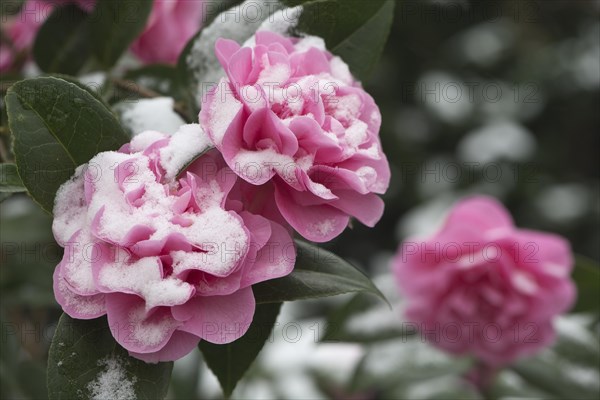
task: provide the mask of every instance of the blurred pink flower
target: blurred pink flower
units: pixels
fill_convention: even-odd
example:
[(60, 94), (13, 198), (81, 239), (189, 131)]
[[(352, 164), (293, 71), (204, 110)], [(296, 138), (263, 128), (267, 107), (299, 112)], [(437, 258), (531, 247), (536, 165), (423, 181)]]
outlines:
[(432, 344), (451, 353), (473, 355), (485, 365), (502, 366), (522, 356), (529, 355), (551, 344), (554, 339), (553, 318), (569, 309), (577, 293), (570, 277), (573, 260), (569, 244), (563, 237), (552, 234), (516, 228), (506, 209), (494, 199), (486, 197), (471, 197), (454, 205), (442, 229), (426, 240), (409, 239), (402, 244), (392, 264), (398, 284), (407, 301), (406, 316)]
[(148, 362), (176, 360), (196, 347), (200, 339), (219, 344), (231, 342), (244, 334), (253, 318), (255, 303), (251, 285), (291, 273), (295, 260), (295, 248), (289, 233), (279, 224), (245, 210), (242, 203), (228, 200), (228, 195), (238, 178), (228, 168), (217, 150), (209, 151), (186, 168), (183, 175), (177, 179), (177, 174), (193, 154), (190, 150), (204, 149), (210, 144), (198, 125), (185, 125), (172, 136), (150, 131), (138, 135), (118, 152), (106, 152), (96, 155), (88, 164), (78, 168), (75, 176), (61, 187), (55, 200), (53, 230), (57, 242), (65, 248), (64, 257), (54, 272), (54, 291), (57, 300), (67, 314), (77, 319), (92, 319), (106, 314), (113, 336), (133, 356)]
[(257, 190), (271, 214), (275, 208), (290, 225), (304, 237), (315, 242), (325, 242), (339, 235), (347, 226), (351, 216), (371, 227), (382, 217), (384, 204), (377, 194), (385, 193), (389, 183), (390, 169), (379, 139), (381, 115), (373, 99), (352, 76), (346, 64), (326, 50), (323, 40), (315, 37), (287, 38), (268, 31), (258, 31), (255, 36), (255, 43), (241, 48), (235, 41), (221, 39), (216, 42), (216, 54), (227, 75), (202, 100), (202, 109), (199, 116), (200, 122), (233, 171), (250, 184), (260, 186)]
[(202, 24), (204, 0), (154, 0), (154, 4), (143, 33), (131, 45), (132, 52), (143, 61), (147, 63), (165, 63), (174, 64), (187, 42), (200, 28)]

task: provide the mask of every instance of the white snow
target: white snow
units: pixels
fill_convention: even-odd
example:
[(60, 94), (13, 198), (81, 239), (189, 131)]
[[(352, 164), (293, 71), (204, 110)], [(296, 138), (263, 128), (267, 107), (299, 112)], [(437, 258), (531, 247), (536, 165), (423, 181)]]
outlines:
[(159, 140), (167, 138), (167, 135), (158, 131), (148, 130), (149, 131), (144, 131), (135, 135), (130, 142), (130, 150), (133, 152), (139, 152), (144, 150), (155, 142)]
[[(325, 41), (321, 38), (317, 36), (312, 36), (308, 35), (303, 37), (294, 45), (296, 52), (304, 52), (309, 50), (312, 48), (316, 48), (322, 51), (326, 51), (326, 46)], [(338, 57), (334, 57), (337, 58), (341, 61)]]
[(361, 180), (368, 189), (377, 183), (377, 173), (375, 169), (369, 166), (362, 166), (356, 170), (356, 174)]
[(211, 108), (209, 127), (212, 139), (216, 145), (220, 145), (228, 127), (233, 119), (243, 107), (241, 102), (236, 99), (231, 93), (226, 79), (221, 79), (218, 85), (217, 90), (214, 95), (214, 100), (210, 106)]
[(93, 90), (97, 92), (101, 89), (104, 84), (106, 80), (106, 73), (102, 72), (93, 72), (78, 77), (79, 81)]
[(99, 283), (114, 292), (126, 292), (133, 291), (141, 295), (146, 300), (146, 310), (156, 306), (172, 306), (185, 303), (191, 296), (194, 290), (191, 285), (176, 278), (172, 277), (165, 279), (162, 278), (162, 270), (159, 257), (144, 257), (130, 264), (124, 264), (121, 259), (116, 263), (107, 264), (100, 271), (98, 279)]
[(199, 215), (190, 216), (194, 222), (190, 228), (180, 228), (185, 232), (184, 235), (193, 243), (197, 244), (207, 252), (192, 254), (180, 251), (172, 252), (174, 274), (180, 273), (187, 269), (198, 269), (219, 276), (224, 276), (230, 274), (243, 255), (247, 252), (249, 239), (241, 222), (232, 214), (218, 207), (211, 207)]
[(313, 223), (311, 229), (312, 230), (316, 230), (320, 235), (325, 236), (330, 235), (331, 233), (335, 228), (335, 220), (327, 219), (321, 221)]
[(105, 368), (97, 375), (96, 379), (88, 384), (87, 388), (90, 394), (90, 398), (94, 400), (134, 400), (137, 398), (134, 386), (137, 380), (135, 376), (131, 379), (128, 379), (125, 368), (125, 361), (116, 356), (108, 357), (98, 361), (98, 365)]
[(120, 115), (122, 123), (131, 130), (133, 135), (149, 130), (153, 130), (171, 134), (177, 131), (180, 126), (186, 123), (173, 109), (174, 101), (171, 97), (158, 97), (150, 99), (140, 99), (133, 102), (121, 102), (115, 106), (115, 110)]
[(68, 242), (75, 232), (81, 228), (84, 224), (85, 218), (85, 200), (83, 195), (84, 191), (84, 176), (87, 166), (83, 165), (76, 169), (75, 173), (71, 179), (61, 185), (55, 196), (53, 212), (54, 218), (52, 227), (54, 235), (58, 243), (63, 246)]
[(67, 281), (77, 292), (88, 293), (96, 293), (92, 270), (92, 266), (91, 262), (98, 256), (91, 234), (87, 228), (83, 228), (73, 239), (73, 241), (69, 242), (65, 248), (65, 254), (67, 262), (63, 263), (63, 273)]
[[(271, 84), (278, 84), (275, 86), (283, 86), (289, 79), (292, 73), (290, 66), (285, 64), (275, 64), (267, 67), (262, 70), (259, 75), (257, 82), (258, 85)], [(263, 65), (269, 65), (268, 56), (266, 53), (263, 57)]]
[[(265, 30), (277, 33), (285, 36), (289, 36), (291, 30), (297, 26), (300, 17), (303, 11), (303, 6), (297, 6), (295, 7), (285, 8), (276, 11), (267, 18), (260, 26), (257, 31)], [(244, 44), (252, 44), (252, 38)]]
[[(346, 123), (349, 125), (359, 117), (362, 104), (362, 102), (359, 96), (354, 94), (343, 96), (335, 96), (335, 103), (331, 102), (325, 104), (331, 108), (333, 117), (342, 123)], [(330, 95), (334, 94), (334, 90), (340, 86), (332, 85), (328, 86), (324, 86), (322, 93)]]
[(338, 56), (334, 56), (330, 62), (331, 73), (333, 77), (342, 81), (347, 85), (352, 85), (354, 80), (352, 75), (347, 64)]
[(141, 307), (132, 309), (129, 314), (128, 318), (132, 331), (129, 339), (136, 342), (140, 345), (145, 346), (155, 346), (167, 339), (178, 324), (171, 316), (165, 316), (160, 319), (153, 318), (152, 320), (147, 320), (147, 309), (142, 305)]
[(165, 177), (170, 180), (175, 178), (180, 171), (184, 167), (198, 155), (207, 150), (212, 145), (209, 138), (199, 124), (188, 124), (180, 127), (176, 133), (171, 138), (169, 144), (160, 150), (161, 164), (166, 173)]
[(362, 121), (357, 119), (346, 129), (345, 136), (346, 141), (348, 145), (355, 149), (362, 144), (368, 139), (368, 127), (366, 123)]
[(64, 278), (64, 274), (61, 273), (56, 281), (56, 290), (58, 291), (57, 296), (60, 294), (64, 302), (60, 304), (67, 307), (71, 310), (73, 310), (80, 314), (89, 315), (99, 315), (105, 312), (104, 300), (102, 295), (86, 296), (81, 296), (73, 293), (72, 289)]

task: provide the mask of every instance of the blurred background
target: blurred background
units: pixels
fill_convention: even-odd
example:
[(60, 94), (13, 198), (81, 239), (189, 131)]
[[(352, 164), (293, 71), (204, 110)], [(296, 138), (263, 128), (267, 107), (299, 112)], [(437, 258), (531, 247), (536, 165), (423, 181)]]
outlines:
[[(402, 303), (389, 272), (389, 260), (403, 239), (434, 231), (451, 203), (469, 194), (482, 193), (497, 197), (511, 210), (518, 226), (558, 233), (569, 239), (575, 252), (593, 267), (600, 259), (600, 2), (593, 0), (398, 1), (395, 22), (382, 60), (365, 86), (380, 106), (383, 117), (382, 140), (393, 170), (392, 186), (385, 197), (386, 213), (374, 230), (357, 224), (326, 247), (366, 270), (391, 301), (393, 309), (370, 298), (349, 296), (285, 305), (271, 340), (235, 392), (233, 398), (429, 399), (481, 398), (462, 377), (472, 361), (449, 357), (407, 334), (402, 323)], [(52, 293), (52, 273), (63, 252), (52, 240), (51, 221), (26, 195), (15, 195), (0, 204), (1, 221), (0, 314), (1, 330), (0, 395), (2, 399), (45, 398), (45, 363), (53, 329), (61, 313)], [(564, 317), (557, 322), (560, 337), (556, 346), (501, 373), (489, 397), (496, 398), (596, 398), (600, 392), (598, 306), (593, 310)], [(217, 380), (202, 364), (198, 353), (176, 363), (170, 395), (173, 399), (220, 398)]]

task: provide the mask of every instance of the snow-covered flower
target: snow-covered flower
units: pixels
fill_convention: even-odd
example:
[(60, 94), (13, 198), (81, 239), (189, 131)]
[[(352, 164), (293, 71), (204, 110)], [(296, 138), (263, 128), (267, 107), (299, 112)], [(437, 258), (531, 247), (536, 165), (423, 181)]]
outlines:
[(67, 314), (77, 319), (92, 319), (106, 314), (113, 336), (133, 356), (149, 362), (173, 360), (180, 358), (196, 347), (200, 339), (219, 344), (231, 342), (244, 334), (253, 318), (255, 303), (251, 285), (291, 273), (295, 260), (295, 247), (287, 230), (277, 223), (246, 211), (243, 204), (227, 197), (239, 178), (227, 167), (217, 150), (209, 150), (196, 160), (193, 156), (209, 148), (209, 140), (198, 125), (184, 125), (173, 137), (152, 131), (141, 133), (117, 152), (104, 152), (97, 155), (87, 164), (78, 168), (74, 177), (60, 188), (55, 199), (53, 230), (57, 242), (65, 248), (64, 257), (54, 272), (54, 289), (57, 300)]

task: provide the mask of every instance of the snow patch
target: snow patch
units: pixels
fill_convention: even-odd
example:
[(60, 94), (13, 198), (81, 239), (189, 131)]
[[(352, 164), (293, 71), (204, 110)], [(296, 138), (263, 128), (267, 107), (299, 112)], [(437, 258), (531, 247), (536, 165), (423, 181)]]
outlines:
[(166, 173), (165, 177), (169, 180), (175, 179), (178, 173), (191, 161), (198, 155), (207, 150), (211, 145), (210, 138), (206, 134), (199, 124), (190, 124), (181, 126), (177, 132), (172, 137), (168, 145), (160, 149), (161, 164)]
[[(267, 18), (261, 25), (258, 30), (259, 31), (265, 30), (277, 33), (284, 36), (289, 36), (291, 31), (296, 27), (304, 8), (301, 6), (280, 9), (276, 11)], [(243, 45), (254, 44), (253, 40), (254, 36)]]
[(55, 197), (53, 212), (54, 218), (52, 227), (55, 238), (63, 247), (80, 228), (84, 225), (86, 213), (86, 206), (84, 196), (84, 176), (87, 165), (82, 165), (77, 168), (74, 175), (71, 179), (60, 186)]
[(134, 135), (141, 132), (152, 130), (172, 134), (177, 131), (180, 126), (186, 123), (173, 109), (174, 101), (171, 97), (158, 97), (150, 99), (142, 99), (138, 100), (134, 103), (128, 102), (122, 102), (115, 106), (115, 109), (120, 116), (122, 122)]
[(108, 357), (98, 361), (98, 366), (104, 367), (103, 371), (99, 373), (94, 381), (90, 382), (87, 386), (91, 399), (96, 400), (134, 400), (137, 398), (134, 386), (138, 378), (128, 379), (125, 368), (126, 362), (117, 357)]
[(227, 80), (223, 79), (219, 83), (216, 91), (213, 96), (210, 106), (210, 113), (211, 117), (209, 123), (209, 131), (211, 138), (215, 145), (221, 144), (224, 136), (233, 119), (242, 108), (242, 103), (234, 97), (230, 90), (226, 89), (228, 86)]

